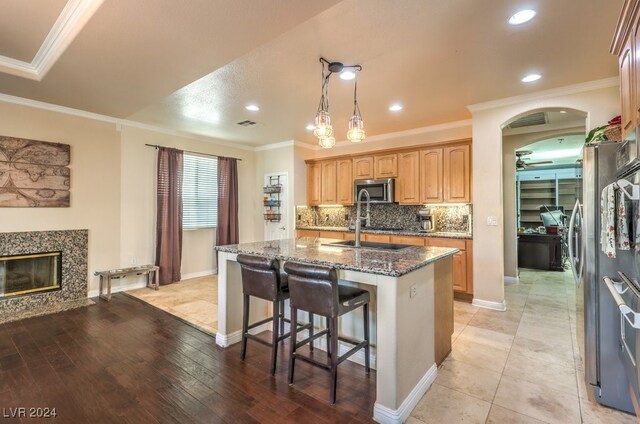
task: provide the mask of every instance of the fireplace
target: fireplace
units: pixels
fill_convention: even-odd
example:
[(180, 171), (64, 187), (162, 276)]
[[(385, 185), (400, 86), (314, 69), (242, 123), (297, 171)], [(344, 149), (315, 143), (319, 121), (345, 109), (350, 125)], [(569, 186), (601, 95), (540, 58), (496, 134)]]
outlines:
[(30, 294), (56, 290), (60, 290), (62, 281), (61, 269), (62, 259), (62, 251), (56, 251), (54, 252), (44, 252), (38, 253), (6, 256), (0, 257), (0, 297), (6, 297)]

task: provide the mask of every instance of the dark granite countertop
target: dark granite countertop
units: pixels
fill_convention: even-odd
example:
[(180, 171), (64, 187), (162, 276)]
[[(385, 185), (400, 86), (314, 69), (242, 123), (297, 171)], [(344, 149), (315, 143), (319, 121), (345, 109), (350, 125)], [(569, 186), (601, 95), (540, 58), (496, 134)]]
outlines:
[(289, 239), (220, 246), (216, 246), (215, 249), (222, 252), (255, 254), (286, 261), (290, 260), (306, 263), (334, 266), (340, 269), (397, 277), (404, 275), (450, 255), (456, 254), (460, 250), (453, 248), (429, 247), (413, 246), (398, 250), (387, 250), (360, 248), (359, 249), (335, 246), (327, 246), (323, 244), (329, 242), (334, 239), (306, 237), (297, 239)]
[[(400, 229), (394, 230), (386, 230), (364, 229), (363, 227), (362, 232), (363, 233), (399, 235), (409, 236), (430, 237), (455, 238), (460, 239), (472, 239), (472, 235), (468, 233), (456, 232), (434, 232), (428, 233), (411, 230), (404, 230)], [(311, 226), (297, 226), (296, 229), (299, 230), (325, 231), (348, 232), (355, 232), (346, 227), (333, 227)]]

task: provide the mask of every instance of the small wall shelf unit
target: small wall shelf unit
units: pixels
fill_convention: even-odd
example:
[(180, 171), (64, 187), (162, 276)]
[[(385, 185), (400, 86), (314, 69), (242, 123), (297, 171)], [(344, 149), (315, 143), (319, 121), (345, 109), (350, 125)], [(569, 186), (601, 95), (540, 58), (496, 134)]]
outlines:
[(280, 181), (280, 176), (270, 176), (269, 181), (267, 186), (263, 187), (264, 197), (263, 195), (264, 217), (265, 221), (280, 222), (282, 217), (281, 210), (281, 204), (282, 204), (280, 196), (282, 191), (282, 185)]
[(555, 169), (518, 171), (516, 176), (518, 227), (535, 228), (542, 225), (539, 209), (541, 205), (552, 206), (562, 206), (566, 215), (571, 215), (576, 199), (582, 197), (582, 168), (571, 167)]

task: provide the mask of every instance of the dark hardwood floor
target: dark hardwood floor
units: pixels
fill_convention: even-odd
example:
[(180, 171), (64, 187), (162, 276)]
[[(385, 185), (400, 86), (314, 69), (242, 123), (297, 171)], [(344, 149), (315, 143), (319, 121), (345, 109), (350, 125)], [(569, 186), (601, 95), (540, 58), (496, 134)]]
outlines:
[[(168, 314), (122, 294), (115, 294), (111, 302), (97, 301), (97, 305), (0, 325), (0, 424), (36, 421), (30, 417), (30, 408), (56, 408), (56, 417), (37, 421), (61, 423), (181, 423), (359, 423), (370, 422), (375, 398), (375, 372), (366, 377), (363, 367), (347, 361), (339, 366), (338, 403), (332, 407), (328, 402), (329, 374), (300, 361), (296, 365), (296, 379), (293, 387), (287, 384), (288, 345), (280, 351), (276, 377), (269, 376), (269, 348), (250, 341), (246, 362), (239, 361), (239, 343), (225, 350), (216, 346), (214, 338), (191, 327)], [(22, 407), (28, 418), (10, 417)]]

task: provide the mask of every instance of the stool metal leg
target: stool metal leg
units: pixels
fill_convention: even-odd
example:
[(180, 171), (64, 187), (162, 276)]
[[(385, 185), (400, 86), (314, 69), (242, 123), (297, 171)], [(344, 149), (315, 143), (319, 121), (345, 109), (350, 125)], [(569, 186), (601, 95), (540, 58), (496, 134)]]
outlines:
[(337, 381), (337, 377), (338, 357), (339, 359), (338, 350), (338, 337), (337, 324), (338, 318), (330, 318), (330, 340), (331, 350), (333, 354), (330, 358), (331, 385), (330, 390), (330, 403), (334, 405), (336, 401)]
[[(328, 357), (331, 357), (332, 353), (331, 349), (330, 336), (330, 332), (327, 332), (326, 337), (327, 353)], [(329, 317), (326, 317), (326, 328), (329, 329), (330, 327), (330, 321)]]
[(280, 319), (280, 310), (281, 302), (275, 301), (273, 303), (272, 338), (272, 342), (271, 371), (271, 375), (275, 375), (277, 357), (278, 345), (279, 329), (282, 322)]
[(290, 325), (291, 326), (290, 333), (290, 346), (289, 367), (289, 371), (288, 376), (289, 384), (293, 384), (294, 373), (295, 359), (296, 346), (297, 336), (297, 310), (292, 307), (290, 309), (291, 322)]
[(245, 361), (244, 360), (246, 355), (247, 339), (248, 323), (249, 319), (250, 299), (250, 295), (243, 294), (243, 312), (242, 335), (241, 360)]
[(278, 317), (279, 318), (280, 330), (280, 334), (284, 334), (285, 329), (284, 328), (284, 315), (285, 307), (284, 308), (285, 302), (286, 301), (282, 300), (278, 303), (280, 303), (279, 308), (280, 313)]
[(369, 331), (370, 333), (369, 326), (369, 303), (363, 305), (364, 331), (364, 338), (366, 342), (365, 349), (365, 370), (366, 374), (370, 374), (370, 336)]
[[(310, 327), (308, 331), (309, 337), (313, 337), (314, 333), (314, 314), (310, 312), (308, 314), (309, 324), (310, 322)], [(313, 341), (309, 343), (309, 350), (312, 352), (314, 349), (314, 343)]]

